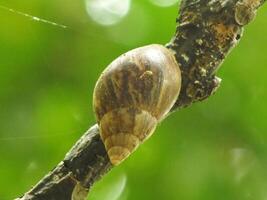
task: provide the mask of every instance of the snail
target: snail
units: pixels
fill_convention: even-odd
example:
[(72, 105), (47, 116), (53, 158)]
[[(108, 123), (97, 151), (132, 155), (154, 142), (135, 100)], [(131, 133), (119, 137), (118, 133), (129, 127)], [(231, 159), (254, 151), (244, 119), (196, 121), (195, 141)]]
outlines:
[(93, 105), (100, 131), (100, 135), (105, 147), (110, 160), (113, 165), (118, 165), (124, 160), (142, 143), (150, 137), (156, 128), (157, 124), (165, 118), (177, 99), (180, 91), (181, 83), (181, 74), (179, 66), (175, 59), (173, 52), (162, 45), (154, 44), (134, 49), (120, 56), (107, 67), (101, 75), (96, 84), (93, 97)]

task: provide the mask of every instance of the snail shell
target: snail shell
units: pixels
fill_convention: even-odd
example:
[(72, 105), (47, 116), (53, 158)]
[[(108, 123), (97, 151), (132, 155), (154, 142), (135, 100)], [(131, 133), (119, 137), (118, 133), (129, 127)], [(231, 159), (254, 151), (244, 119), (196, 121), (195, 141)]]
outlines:
[(122, 55), (112, 62), (101, 75), (95, 87), (93, 99), (93, 104), (100, 130), (100, 134), (103, 141), (112, 165), (117, 165), (130, 155), (139, 145), (151, 136), (157, 125), (167, 114), (177, 99), (180, 91), (181, 83), (181, 75), (179, 67), (172, 52), (163, 46), (155, 44), (138, 48), (130, 51)]

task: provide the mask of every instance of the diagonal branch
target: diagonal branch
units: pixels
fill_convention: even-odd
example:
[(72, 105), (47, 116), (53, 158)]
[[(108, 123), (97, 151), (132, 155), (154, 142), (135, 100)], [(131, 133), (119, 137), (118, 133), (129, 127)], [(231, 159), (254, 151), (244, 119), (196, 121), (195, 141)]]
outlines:
[(180, 13), (181, 13), (177, 20), (178, 24), (177, 30), (175, 36), (167, 47), (171, 49), (175, 52), (176, 58), (181, 67), (182, 75), (182, 86), (179, 98), (173, 108), (173, 110), (188, 106), (193, 103), (205, 99), (215, 92), (219, 86), (221, 80), (214, 75), (232, 49), (241, 39), (243, 31), (243, 26), (247, 24), (254, 19), (257, 10), (266, 0), (186, 0), (181, 3)]
[(100, 138), (98, 125), (94, 125), (84, 134), (66, 155), (64, 159), (50, 172), (32, 189), (28, 192), (22, 197), (17, 199), (24, 200), (68, 200), (72, 199), (77, 200), (82, 200), (86, 198), (91, 187), (101, 176), (108, 172), (111, 167), (105, 148)]
[[(242, 36), (243, 27), (255, 18), (257, 9), (265, 3), (265, 0), (182, 0), (180, 7), (180, 14), (177, 20), (178, 24), (176, 33), (174, 37), (167, 47), (174, 51), (177, 62), (180, 63), (182, 74), (182, 86), (180, 95), (172, 111), (188, 106), (195, 102), (203, 100), (213, 94), (219, 86), (221, 80), (214, 75), (233, 47), (237, 44)], [(82, 200), (86, 199), (91, 186), (106, 173), (112, 168), (103, 144), (100, 138), (98, 126), (94, 125), (85, 133), (67, 154), (65, 158), (32, 189), (16, 200)]]

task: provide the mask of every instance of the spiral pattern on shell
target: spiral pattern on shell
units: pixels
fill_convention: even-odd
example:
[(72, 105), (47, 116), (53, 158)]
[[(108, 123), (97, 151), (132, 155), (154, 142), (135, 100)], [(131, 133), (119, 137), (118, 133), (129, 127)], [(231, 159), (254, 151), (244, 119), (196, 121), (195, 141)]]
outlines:
[(153, 133), (157, 125), (167, 114), (177, 99), (180, 91), (181, 83), (181, 72), (172, 52), (163, 46), (154, 44), (138, 48), (130, 51), (122, 55), (112, 62), (101, 75), (95, 87), (93, 101), (94, 108), (100, 129), (100, 134), (112, 164), (117, 165), (130, 155), (133, 151)]

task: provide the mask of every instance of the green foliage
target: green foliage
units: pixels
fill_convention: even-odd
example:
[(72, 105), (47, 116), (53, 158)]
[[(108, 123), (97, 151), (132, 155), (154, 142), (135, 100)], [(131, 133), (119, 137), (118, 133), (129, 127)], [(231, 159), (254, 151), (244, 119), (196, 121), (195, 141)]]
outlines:
[[(17, 197), (26, 191), (61, 160), (69, 149), (88, 127), (95, 123), (92, 107), (92, 95), (95, 82), (103, 69), (117, 56), (130, 49), (152, 43), (167, 43), (173, 35), (175, 28), (175, 18), (177, 14), (177, 5), (166, 8), (157, 7), (147, 1), (139, 0), (133, 1), (128, 15), (117, 24), (105, 27), (95, 24), (87, 15), (84, 2), (67, 0), (31, 1), (5, 0), (0, 4), (68, 26), (66, 29), (36, 21), (1, 8), (0, 11), (0, 140), (0, 200), (7, 200)], [(92, 200), (134, 200), (138, 199), (199, 200), (242, 200), (246, 199), (267, 200), (267, 175), (266, 171), (267, 161), (267, 123), (267, 87), (266, 70), (267, 56), (267, 28), (266, 24), (267, 10), (266, 5), (259, 13), (255, 21), (247, 27), (240, 44), (230, 55), (217, 75), (223, 79), (221, 87), (216, 94), (207, 100), (175, 113), (160, 125), (152, 138), (148, 141), (124, 163), (112, 171), (97, 183), (91, 194)]]

